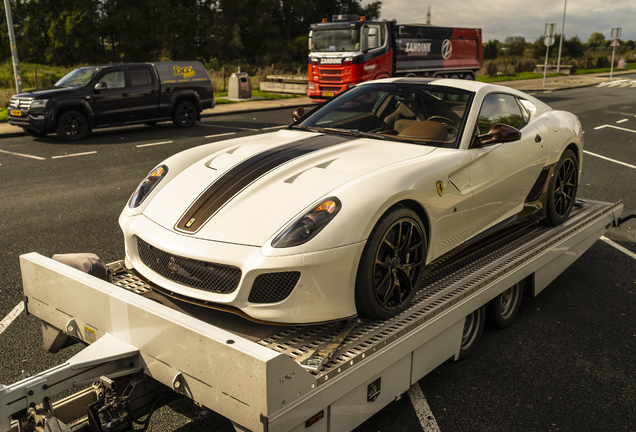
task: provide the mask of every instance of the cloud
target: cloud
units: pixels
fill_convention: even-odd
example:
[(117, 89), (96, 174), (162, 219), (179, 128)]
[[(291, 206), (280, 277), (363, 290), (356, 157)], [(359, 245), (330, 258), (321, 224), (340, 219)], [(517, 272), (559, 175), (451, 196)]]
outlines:
[[(497, 39), (502, 40), (509, 36), (524, 36), (528, 42), (534, 42), (544, 31), (545, 23), (557, 23), (557, 33), (561, 32), (565, 0), (491, 0), (487, 2), (480, 0), (432, 0), (416, 3), (411, 0), (382, 0), (381, 19), (395, 19), (400, 23), (426, 23), (427, 9), (431, 7), (431, 21), (433, 25), (456, 27), (482, 28), (483, 40)], [(586, 43), (591, 33), (600, 32), (609, 40), (612, 27), (622, 27), (622, 40), (636, 40), (636, 27), (629, 25), (636, 22), (636, 0), (570, 0), (567, 4), (565, 26), (565, 34), (566, 38), (576, 35)], [(369, 3), (373, 0), (362, 0), (362, 6)]]

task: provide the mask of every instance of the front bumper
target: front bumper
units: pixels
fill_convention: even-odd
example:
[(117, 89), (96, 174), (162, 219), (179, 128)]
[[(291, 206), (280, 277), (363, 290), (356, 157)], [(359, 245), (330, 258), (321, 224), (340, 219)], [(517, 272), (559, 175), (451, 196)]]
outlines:
[(12, 108), (8, 108), (8, 123), (12, 125), (21, 127), (25, 129), (40, 132), (50, 131), (50, 125), (44, 112), (32, 112), (28, 110), (23, 110)]
[[(255, 319), (272, 322), (302, 324), (335, 320), (356, 315), (354, 292), (355, 280), (359, 261), (365, 242), (358, 243), (330, 250), (297, 255), (271, 257), (263, 255), (261, 248), (241, 245), (209, 241), (184, 236), (165, 229), (140, 214), (132, 217), (120, 216), (120, 224), (125, 234), (126, 256), (126, 266), (135, 269), (143, 276), (164, 289), (178, 295), (237, 308)], [(241, 271), (238, 287), (231, 292), (225, 294), (189, 287), (161, 275), (145, 264), (140, 257), (138, 247), (138, 238), (167, 254), (218, 265), (238, 267)], [(273, 303), (255, 303), (250, 301), (250, 295), (258, 276), (275, 274), (285, 272), (299, 272), (300, 276), (290, 294), (281, 301)], [(178, 265), (170, 264), (174, 270), (179, 271)]]

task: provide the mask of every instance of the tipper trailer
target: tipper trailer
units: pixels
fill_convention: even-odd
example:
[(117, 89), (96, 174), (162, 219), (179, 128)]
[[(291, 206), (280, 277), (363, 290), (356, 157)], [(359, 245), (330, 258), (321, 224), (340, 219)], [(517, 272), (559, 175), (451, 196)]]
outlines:
[[(248, 321), (238, 316), (163, 296), (133, 271), (125, 269), (122, 262), (111, 263), (112, 279), (110, 283), (33, 252), (20, 257), (21, 261), (26, 310), (41, 320), (45, 347), (54, 352), (76, 340), (89, 345), (65, 363), (8, 386), (0, 385), (0, 432), (23, 430), (61, 431), (82, 429), (119, 431), (131, 429), (138, 418), (181, 394), (231, 420), (237, 430), (264, 431), (350, 431), (408, 390), (415, 383), (446, 360), (466, 357), (475, 346), (482, 331), (485, 306), (495, 300), (501, 305), (500, 326), (506, 326), (511, 312), (516, 312), (520, 292), (536, 296), (583, 253), (611, 226), (618, 226), (624, 204), (579, 200), (568, 221), (554, 228), (531, 221), (516, 223), (460, 250), (432, 266), (425, 275), (419, 295), (408, 310), (387, 321), (343, 321), (307, 326), (277, 326)], [(79, 391), (54, 402), (54, 396), (71, 388)]]

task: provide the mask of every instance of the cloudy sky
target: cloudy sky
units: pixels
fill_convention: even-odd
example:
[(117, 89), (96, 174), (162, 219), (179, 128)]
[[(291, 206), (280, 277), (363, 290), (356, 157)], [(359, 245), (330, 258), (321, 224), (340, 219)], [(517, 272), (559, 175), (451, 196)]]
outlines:
[[(557, 33), (561, 33), (565, 0), (382, 0), (381, 19), (395, 19), (400, 23), (426, 23), (427, 7), (431, 6), (431, 23), (438, 26), (473, 27), (482, 29), (484, 42), (495, 38), (502, 41), (508, 36), (524, 36), (527, 42), (533, 42), (544, 33), (545, 23), (557, 23)], [(622, 27), (622, 40), (636, 40), (636, 0), (567, 0), (565, 27), (565, 35), (567, 39), (576, 35), (586, 43), (591, 33), (598, 32), (602, 33), (606, 39), (610, 39), (612, 27)], [(362, 5), (368, 4), (371, 0), (362, 0)]]

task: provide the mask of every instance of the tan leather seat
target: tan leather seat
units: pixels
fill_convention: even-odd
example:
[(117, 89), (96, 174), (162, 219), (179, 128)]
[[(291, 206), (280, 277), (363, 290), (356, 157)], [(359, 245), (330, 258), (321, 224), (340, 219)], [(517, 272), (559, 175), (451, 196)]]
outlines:
[(387, 116), (384, 120), (384, 130), (395, 130), (398, 134), (408, 127), (418, 122), (426, 120), (426, 116), (417, 99), (410, 101), (400, 101), (398, 106), (394, 112)]
[(443, 142), (447, 139), (448, 135), (446, 127), (440, 123), (435, 121), (424, 121), (415, 123), (401, 131), (398, 137), (419, 139), (423, 140)]

